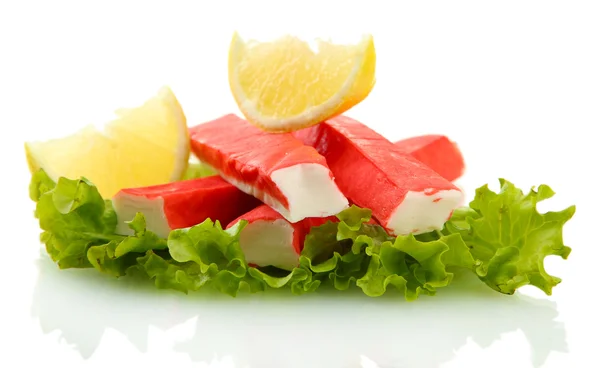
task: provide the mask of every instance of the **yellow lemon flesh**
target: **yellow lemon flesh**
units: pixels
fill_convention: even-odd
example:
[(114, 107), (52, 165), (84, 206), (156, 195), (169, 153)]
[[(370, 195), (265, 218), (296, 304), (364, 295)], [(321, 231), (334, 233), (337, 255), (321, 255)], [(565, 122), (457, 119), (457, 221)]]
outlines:
[(316, 124), (333, 116), (341, 114), (365, 99), (371, 91), (375, 82), (376, 53), (372, 36), (366, 36), (354, 44), (339, 44), (318, 40), (312, 48), (307, 42), (293, 36), (286, 36), (271, 42), (244, 41), (236, 32), (233, 37), (229, 52), (229, 80), (230, 88), (238, 106), (248, 121), (267, 131), (276, 132), (285, 132), (297, 130)]
[(116, 119), (107, 123), (103, 132), (90, 125), (68, 137), (41, 142), (25, 142), (25, 149), (30, 170), (34, 172), (42, 168), (55, 182), (60, 177), (66, 177), (70, 179), (86, 178), (96, 185), (103, 198), (110, 198), (121, 189), (159, 184), (179, 180), (186, 170), (189, 158), (190, 146), (186, 119), (179, 103), (171, 90), (165, 86), (153, 97), (138, 107), (118, 110)]

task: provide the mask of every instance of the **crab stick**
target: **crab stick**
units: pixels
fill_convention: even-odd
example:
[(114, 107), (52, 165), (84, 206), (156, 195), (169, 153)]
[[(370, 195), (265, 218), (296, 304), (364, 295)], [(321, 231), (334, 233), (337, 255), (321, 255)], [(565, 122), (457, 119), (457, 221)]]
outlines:
[(465, 165), (463, 157), (457, 145), (444, 135), (422, 135), (401, 140), (395, 143), (396, 147), (405, 153), (415, 158), (429, 167), (446, 179), (450, 181), (454, 181), (463, 175), (465, 169)]
[(308, 217), (325, 217), (337, 214), (348, 206), (348, 201), (337, 186), (326, 161), (314, 148), (305, 145), (290, 133), (272, 134), (265, 132), (233, 114), (229, 114), (213, 121), (198, 125), (190, 129), (191, 144), (193, 152), (202, 162), (211, 166), (227, 181), (246, 193), (251, 194), (280, 213), (284, 218), (293, 223)]
[(240, 246), (246, 258), (247, 263), (258, 267), (273, 266), (286, 270), (290, 270), (298, 265), (299, 255), (302, 249), (306, 233), (306, 229), (302, 222), (291, 223), (286, 220), (277, 212), (267, 205), (261, 205), (231, 222), (228, 226), (230, 228), (242, 220), (246, 220), (247, 224), (242, 230), (240, 234)]
[(314, 126), (295, 132), (295, 136), (308, 145), (315, 147), (326, 159), (335, 177), (336, 183), (349, 200), (359, 206), (371, 209), (374, 216), (381, 225), (394, 235), (417, 234), (443, 228), (444, 223), (462, 200), (462, 191), (424, 164), (404, 152), (382, 136), (366, 126), (346, 116), (339, 116)]
[(141, 212), (145, 217), (147, 230), (154, 232), (160, 237), (167, 238), (170, 231), (174, 229), (189, 227), (200, 223), (209, 218), (214, 221), (219, 221), (224, 226), (242, 214), (260, 205), (259, 201), (253, 197), (241, 191), (218, 176), (208, 177), (139, 188), (122, 189), (112, 199), (118, 222), (116, 230), (118, 234), (131, 235), (132, 231), (125, 222), (132, 220), (137, 212)]
[(304, 241), (311, 228), (322, 225), (328, 221), (339, 221), (335, 216), (324, 218), (308, 218), (296, 223), (290, 223), (280, 214), (267, 205), (263, 204), (234, 220), (227, 227), (232, 227), (242, 220), (246, 220), (247, 224), (240, 233), (240, 246), (246, 258), (248, 264), (260, 267), (273, 266), (289, 271), (298, 265), (300, 254), (304, 246)]

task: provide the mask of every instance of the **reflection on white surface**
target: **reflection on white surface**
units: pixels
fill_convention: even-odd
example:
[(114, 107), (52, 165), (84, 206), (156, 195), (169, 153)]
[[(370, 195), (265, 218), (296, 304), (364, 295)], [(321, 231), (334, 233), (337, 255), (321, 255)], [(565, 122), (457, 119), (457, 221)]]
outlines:
[(469, 274), (459, 274), (454, 284), (434, 297), (422, 297), (414, 303), (405, 302), (396, 293), (373, 299), (363, 296), (359, 291), (339, 293), (327, 291), (299, 297), (283, 292), (243, 295), (234, 298), (210, 292), (185, 295), (168, 291), (155, 291), (151, 285), (126, 279), (116, 280), (98, 275), (90, 270), (60, 270), (44, 255), (38, 262), (40, 272), (33, 299), (33, 312), (45, 334), (58, 331), (62, 339), (85, 359), (93, 358), (95, 350), (101, 345), (110, 349), (121, 343), (110, 331), (122, 333), (140, 353), (148, 351), (150, 335), (159, 330), (159, 334), (171, 336), (174, 353), (183, 353), (202, 367), (258, 368), (267, 367), (437, 367), (461, 357), (460, 349), (472, 341), (485, 350), (507, 333), (522, 333), (529, 346), (519, 346), (521, 356), (531, 355), (531, 363), (525, 366), (541, 367), (551, 352), (567, 352), (563, 322), (554, 321), (557, 315), (555, 303), (522, 295), (506, 296), (492, 291)]

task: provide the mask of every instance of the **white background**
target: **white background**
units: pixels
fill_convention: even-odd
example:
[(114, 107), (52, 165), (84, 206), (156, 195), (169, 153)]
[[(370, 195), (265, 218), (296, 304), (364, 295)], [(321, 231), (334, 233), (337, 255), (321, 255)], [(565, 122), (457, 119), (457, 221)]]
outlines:
[[(598, 141), (596, 132), (600, 119), (600, 4), (596, 1), (471, 1), (370, 2), (332, 1), (326, 3), (305, 1), (270, 3), (257, 1), (151, 2), (31, 2), (14, 0), (0, 2), (0, 111), (2, 256), (0, 263), (0, 366), (123, 367), (382, 367), (600, 367), (598, 352), (598, 214)], [(90, 123), (102, 123), (111, 109), (144, 100), (164, 84), (170, 84), (180, 101), (191, 125), (237, 110), (229, 93), (226, 74), (227, 47), (234, 28), (254, 35), (276, 35), (286, 32), (346, 36), (369, 32), (374, 35), (377, 49), (377, 84), (369, 98), (348, 113), (393, 140), (423, 133), (445, 133), (458, 142), (467, 160), (467, 172), (460, 183), (470, 197), (476, 187), (503, 177), (525, 188), (546, 182), (558, 193), (543, 209), (560, 209), (576, 203), (578, 212), (565, 229), (565, 242), (574, 248), (569, 260), (546, 259), (547, 269), (564, 280), (550, 297), (528, 286), (512, 298), (497, 294), (466, 275), (461, 283), (410, 304), (395, 295), (371, 299), (357, 293), (319, 294), (298, 298), (280, 294), (230, 297), (206, 294), (186, 296), (102, 277), (89, 270), (58, 271), (38, 244), (38, 230), (27, 195), (28, 174), (23, 153), (23, 141), (61, 136)]]

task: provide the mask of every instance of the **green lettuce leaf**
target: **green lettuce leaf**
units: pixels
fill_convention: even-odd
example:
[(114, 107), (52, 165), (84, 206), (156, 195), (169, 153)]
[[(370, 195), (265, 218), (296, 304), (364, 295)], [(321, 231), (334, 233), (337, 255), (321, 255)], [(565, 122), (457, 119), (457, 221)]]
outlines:
[[(457, 209), (442, 230), (424, 234), (392, 237), (380, 226), (371, 221), (371, 211), (353, 206), (337, 215), (337, 219), (311, 229), (305, 240), (298, 267), (289, 272), (270, 267), (256, 268), (248, 266), (239, 243), (240, 233), (246, 224), (243, 220), (237, 226), (227, 229), (209, 219), (192, 227), (172, 231), (167, 239), (162, 239), (147, 230), (144, 216), (139, 212), (128, 224), (134, 235), (126, 236), (115, 234), (117, 219), (110, 200), (103, 200), (94, 185), (84, 178), (76, 180), (61, 178), (55, 183), (41, 170), (33, 174), (29, 189), (31, 199), (36, 202), (35, 215), (43, 232), (40, 237), (50, 257), (62, 268), (94, 268), (100, 272), (117, 277), (138, 275), (153, 281), (156, 287), (173, 289), (186, 293), (208, 286), (234, 297), (242, 290), (254, 292), (270, 289), (290, 289), (293, 294), (312, 292), (325, 285), (341, 290), (357, 287), (370, 297), (381, 296), (393, 286), (409, 300), (415, 300), (420, 294), (431, 295), (451, 282), (454, 268), (468, 268), (493, 290), (510, 295), (523, 285), (534, 285), (549, 294), (561, 280), (544, 270), (544, 257), (555, 255), (567, 258), (572, 249), (563, 243), (562, 229), (575, 212), (574, 206), (561, 211), (540, 214), (536, 207), (538, 203), (553, 196), (554, 192), (545, 184), (525, 194), (508, 181), (500, 180), (501, 189), (497, 194), (484, 185), (477, 190), (475, 198), (468, 206)], [(200, 170), (193, 175), (201, 176), (207, 173)]]
[(191, 262), (180, 263), (166, 257), (161, 256), (150, 250), (144, 256), (136, 258), (137, 264), (130, 267), (126, 270), (128, 275), (142, 275), (154, 281), (155, 286), (159, 289), (171, 289), (187, 293), (190, 291), (196, 291), (207, 284), (211, 278), (207, 275), (202, 273), (198, 264)]
[(537, 191), (532, 188), (527, 195), (506, 180), (500, 180), (501, 190), (495, 194), (486, 185), (477, 189), (475, 198), (468, 206), (457, 209), (442, 231), (436, 231), (424, 234), (393, 237), (388, 236), (382, 227), (369, 224), (370, 214), (369, 210), (351, 207), (338, 215), (339, 223), (331, 223), (312, 229), (306, 240), (300, 264), (314, 273), (314, 279), (329, 281), (337, 290), (344, 290), (355, 284), (368, 296), (381, 296), (391, 285), (403, 292), (407, 300), (415, 300), (421, 293), (433, 295), (438, 288), (446, 286), (452, 281), (452, 268), (465, 268), (470, 270), (491, 288), (501, 293), (512, 294), (520, 287), (529, 284), (537, 287), (550, 295), (553, 287), (560, 283), (560, 278), (548, 274), (544, 268), (544, 258), (553, 254), (566, 259), (572, 250), (562, 242), (562, 230), (565, 224), (575, 214), (575, 205), (558, 212), (538, 213), (536, 204), (555, 195), (548, 185), (541, 185)]
[(168, 239), (161, 239), (155, 234), (147, 230), (144, 216), (139, 212), (128, 224), (134, 234), (130, 236), (122, 236), (114, 233), (117, 219), (110, 200), (103, 200), (94, 185), (85, 179), (73, 180), (62, 178), (56, 184), (41, 170), (33, 175), (30, 184), (30, 198), (37, 202), (35, 214), (43, 231), (41, 238), (49, 255), (62, 268), (86, 268), (93, 267), (100, 272), (117, 277), (128, 275), (139, 275), (152, 279), (158, 288), (169, 288), (184, 292), (195, 291), (206, 285), (233, 296), (245, 288), (253, 292), (274, 288), (289, 288), (296, 294), (314, 291), (319, 283), (312, 280), (312, 275), (308, 270), (299, 268), (288, 273), (277, 271), (256, 269), (247, 265), (239, 244), (239, 234), (245, 225), (245, 221), (229, 229), (222, 229), (220, 223), (209, 220), (189, 228), (171, 231)]
[(48, 176), (44, 170), (37, 170), (32, 176), (29, 186), (29, 195), (31, 200), (37, 203), (42, 195), (56, 187), (56, 183)]
[(413, 235), (396, 237), (394, 242), (385, 242), (377, 249), (373, 249), (368, 271), (356, 284), (369, 296), (379, 296), (385, 292), (388, 285), (392, 285), (402, 292), (407, 300), (414, 300), (422, 293), (429, 295), (434, 295), (437, 289), (448, 285), (452, 279), (453, 274), (447, 271), (448, 264), (444, 262), (453, 257), (444, 257), (445, 254), (456, 254), (456, 252), (450, 252), (450, 246), (458, 247), (466, 249), (466, 245), (462, 243), (459, 236), (443, 237), (437, 240), (429, 242), (418, 241)]
[(218, 175), (217, 171), (211, 167), (201, 162), (190, 162), (182, 178), (182, 180), (201, 178), (209, 176)]
[(243, 252), (239, 246), (239, 234), (246, 222), (241, 222), (236, 226), (224, 231), (219, 222), (214, 223), (209, 218), (202, 223), (185, 229), (174, 230), (169, 234), (168, 243), (169, 251), (174, 260), (180, 263), (186, 263), (190, 262), (196, 264), (201, 274), (206, 275), (216, 289), (230, 295), (235, 296), (241, 287), (241, 283), (245, 281), (247, 268)]
[(381, 226), (370, 224), (371, 211), (353, 206), (337, 215), (339, 222), (335, 223), (331, 222), (312, 229), (305, 242), (305, 247), (301, 256), (301, 265), (315, 273), (315, 279), (327, 282), (340, 291), (357, 285), (367, 295), (372, 297), (383, 295), (390, 285), (402, 292), (407, 300), (415, 300), (420, 293), (434, 295), (437, 288), (447, 286), (454, 275), (446, 270), (448, 266), (468, 267), (474, 269), (477, 265), (459, 234), (436, 236), (429, 241), (417, 240), (413, 235), (392, 238)]
[(520, 286), (533, 285), (550, 295), (553, 287), (560, 283), (562, 279), (549, 275), (544, 268), (544, 260), (546, 256), (555, 255), (567, 259), (572, 249), (563, 243), (563, 226), (575, 214), (575, 205), (560, 211), (540, 214), (536, 207), (539, 202), (552, 197), (554, 193), (550, 187), (541, 184), (536, 192), (533, 188), (526, 194), (505, 179), (500, 179), (501, 190), (496, 194), (485, 185), (477, 189), (475, 197), (468, 208), (455, 211), (450, 221), (446, 223), (444, 232), (459, 234), (467, 245), (473, 257), (481, 262), (481, 266), (477, 268), (477, 273), (481, 280), (493, 289), (506, 294), (513, 294)]
[(115, 234), (117, 218), (110, 201), (102, 198), (94, 185), (84, 178), (77, 180), (61, 178), (55, 184), (43, 170), (34, 173), (30, 186), (30, 197), (37, 202), (35, 214), (43, 231), (41, 238), (50, 257), (62, 268), (83, 268), (94, 267), (99, 271), (114, 276), (124, 276), (129, 267), (136, 264), (136, 258), (142, 256), (149, 250), (159, 250), (167, 248), (166, 240), (158, 238), (155, 234), (145, 231), (145, 218), (139, 213), (129, 224), (135, 235), (131, 236), (123, 236)]
[(246, 289), (252, 292), (263, 291), (267, 288), (289, 288), (297, 294), (314, 291), (316, 287), (310, 278), (310, 274), (307, 270), (298, 268), (286, 274), (279, 276), (248, 266), (239, 243), (240, 233), (247, 223), (243, 221), (228, 229), (222, 229), (220, 223), (207, 219), (203, 223), (184, 229), (175, 230), (170, 233), (168, 241), (168, 247), (173, 260), (183, 264), (194, 264), (195, 275), (201, 274), (204, 278), (203, 283), (207, 283), (216, 289), (231, 296), (236, 296), (240, 290)]
[(85, 179), (74, 180), (60, 178), (56, 184), (42, 171), (38, 171), (33, 177), (30, 186), (30, 196), (36, 201), (35, 216), (39, 221), (39, 226), (43, 231), (40, 238), (53, 261), (58, 263), (60, 268), (82, 268), (93, 267), (87, 257), (87, 251), (92, 246), (105, 244), (113, 240), (119, 240), (123, 237), (113, 234), (116, 226), (116, 215), (110, 202), (103, 200), (95, 187)]
[(307, 269), (303, 267), (298, 267), (289, 272), (277, 269), (272, 267), (261, 269), (249, 267), (248, 272), (251, 277), (259, 281), (263, 287), (267, 287), (275, 289), (290, 288), (292, 293), (297, 295), (301, 295), (306, 293), (315, 291), (321, 283), (317, 280), (313, 280), (313, 274)]
[(113, 240), (106, 244), (93, 246), (88, 249), (87, 254), (88, 261), (99, 271), (117, 277), (126, 275), (128, 269), (137, 264), (137, 258), (142, 256), (151, 250), (155, 251), (167, 249), (167, 243), (165, 239), (161, 239), (155, 234), (146, 230), (146, 224), (144, 216), (140, 213), (137, 213), (133, 220), (129, 221), (128, 225), (133, 231), (135, 235), (124, 237), (119, 240)]
[(299, 262), (301, 268), (308, 270), (313, 274), (310, 287), (316, 289), (323, 283), (332, 284), (337, 290), (343, 290), (348, 289), (353, 281), (362, 274), (361, 269), (364, 268), (365, 259), (364, 254), (351, 252), (352, 241), (348, 240), (337, 240), (338, 223), (328, 222), (318, 227), (313, 227), (305, 240), (304, 248), (301, 254)]

